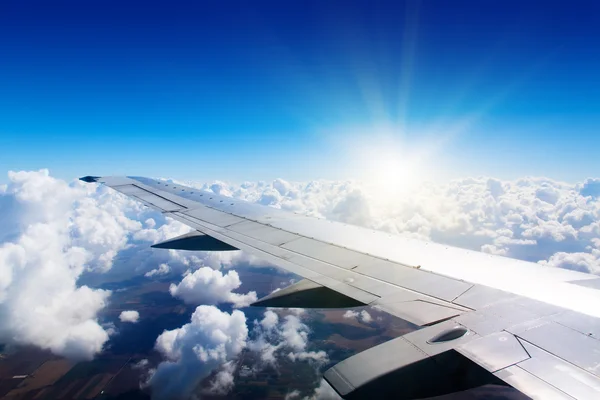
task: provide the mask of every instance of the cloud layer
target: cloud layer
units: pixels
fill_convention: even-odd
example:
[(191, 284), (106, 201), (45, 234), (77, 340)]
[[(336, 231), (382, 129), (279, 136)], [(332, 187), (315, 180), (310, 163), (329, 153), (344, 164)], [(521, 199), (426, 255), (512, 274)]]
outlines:
[(114, 199), (105, 188), (87, 187), (77, 184), (70, 185), (49, 176), (48, 171), (9, 173), (9, 184), (0, 191), (0, 217), (1, 221), (0, 244), (0, 342), (11, 344), (31, 344), (74, 359), (88, 359), (101, 350), (109, 335), (99, 324), (96, 315), (105, 305), (111, 292), (77, 285), (77, 280), (86, 269), (104, 271), (110, 268), (114, 256), (127, 245), (127, 232), (137, 226), (137, 222), (123, 217), (127, 202), (122, 199)]
[[(171, 279), (171, 295), (193, 305), (230, 303), (237, 307), (243, 307), (256, 299), (256, 293), (236, 293), (242, 283), (234, 270), (222, 270), (241, 264), (263, 263), (242, 252), (209, 253), (151, 249), (150, 244), (186, 233), (189, 228), (102, 186), (56, 180), (43, 171), (10, 173), (8, 185), (0, 186), (0, 318), (0, 342), (11, 344), (32, 344), (75, 359), (89, 359), (102, 350), (114, 326), (98, 322), (98, 313), (110, 300), (110, 292), (81, 284), (91, 277), (127, 277), (144, 275), (149, 279)], [(579, 184), (571, 184), (540, 178), (525, 178), (513, 181), (502, 181), (490, 178), (468, 178), (441, 185), (424, 185), (409, 194), (390, 198), (372, 187), (355, 182), (327, 182), (291, 183), (283, 180), (229, 185), (222, 182), (194, 185), (203, 189), (291, 211), (361, 225), (394, 233), (537, 262), (544, 265), (600, 273), (600, 179), (591, 178)], [(199, 306), (187, 325), (164, 333), (157, 340), (157, 348), (167, 359), (156, 371), (151, 382), (162, 382), (170, 371), (192, 380), (179, 383), (189, 389), (196, 381), (190, 369), (200, 369), (204, 377), (216, 370), (212, 386), (212, 392), (226, 392), (232, 385), (235, 366), (232, 362), (243, 347), (258, 353), (263, 365), (276, 365), (278, 358), (321, 365), (327, 358), (326, 353), (308, 350), (309, 327), (296, 315), (283, 316), (270, 310), (249, 327), (243, 312), (224, 313), (215, 307)], [(352, 311), (345, 316), (370, 324), (371, 316), (364, 310), (360, 313)], [(204, 330), (198, 321), (203, 321), (212, 331)]]
[[(226, 395), (234, 386), (237, 358), (244, 349), (257, 355), (260, 361), (244, 374), (255, 374), (267, 367), (277, 368), (278, 360), (283, 359), (293, 362), (309, 362), (317, 369), (329, 360), (325, 351), (308, 351), (310, 328), (295, 314), (303, 314), (296, 310), (282, 317), (270, 309), (263, 313), (262, 319), (253, 321), (253, 329), (249, 332), (246, 314), (241, 311), (224, 312), (213, 306), (202, 305), (197, 307), (189, 322), (177, 329), (165, 331), (157, 338), (155, 348), (166, 358), (154, 370), (149, 368), (148, 362), (136, 367), (148, 370), (150, 377), (146, 383), (151, 386), (153, 398), (187, 398), (191, 396), (198, 398), (206, 393)], [(200, 383), (212, 373), (209, 385)]]
[(600, 273), (600, 179), (591, 178), (579, 184), (570, 184), (545, 178), (524, 178), (512, 181), (502, 181), (491, 178), (466, 178), (439, 185), (427, 184), (416, 187), (411, 193), (389, 197), (389, 191), (352, 181), (342, 182), (316, 181), (305, 183), (290, 183), (279, 179), (269, 184), (263, 182), (228, 185), (221, 182), (210, 185), (196, 185), (202, 188), (228, 194), (238, 198), (296, 212), (382, 230), (401, 235), (507, 256), (557, 267), (569, 268), (592, 273)]

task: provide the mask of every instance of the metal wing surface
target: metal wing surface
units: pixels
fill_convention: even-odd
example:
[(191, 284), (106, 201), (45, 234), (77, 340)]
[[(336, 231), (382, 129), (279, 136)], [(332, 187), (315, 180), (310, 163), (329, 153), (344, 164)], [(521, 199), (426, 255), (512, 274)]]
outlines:
[(594, 275), (540, 265), (432, 243), (408, 239), (382, 232), (287, 212), (159, 180), (139, 177), (84, 177), (85, 181), (102, 183), (195, 229), (193, 233), (154, 246), (194, 250), (223, 250), (242, 249), (306, 279), (258, 301), (255, 305), (290, 307), (345, 307), (369, 305), (418, 325), (423, 328), (362, 352), (339, 363), (325, 373), (324, 377), (343, 398), (373, 396), (412, 399), (446, 394), (490, 383), (508, 384), (534, 399), (600, 399), (600, 278)]

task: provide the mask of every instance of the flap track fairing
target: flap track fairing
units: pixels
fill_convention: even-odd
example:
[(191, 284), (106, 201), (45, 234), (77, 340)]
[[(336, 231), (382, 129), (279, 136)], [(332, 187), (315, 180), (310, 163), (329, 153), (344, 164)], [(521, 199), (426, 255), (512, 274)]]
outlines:
[(207, 235), (201, 233), (196, 231), (182, 235), (172, 239), (152, 245), (153, 248), (182, 250), (201, 251), (227, 251), (238, 250), (238, 249), (226, 243)]
[(304, 279), (283, 289), (276, 291), (252, 304), (252, 306), (271, 307), (302, 308), (343, 308), (361, 306), (366, 305), (361, 302), (307, 279)]

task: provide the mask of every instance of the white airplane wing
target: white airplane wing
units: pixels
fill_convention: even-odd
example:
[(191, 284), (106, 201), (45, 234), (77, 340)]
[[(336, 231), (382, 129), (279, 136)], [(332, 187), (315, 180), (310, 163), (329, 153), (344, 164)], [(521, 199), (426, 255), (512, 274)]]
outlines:
[(239, 249), (251, 253), (305, 279), (260, 300), (255, 305), (289, 307), (347, 307), (369, 305), (423, 327), (353, 356), (327, 370), (324, 377), (343, 398), (381, 398), (412, 399), (446, 394), (490, 383), (508, 384), (534, 399), (600, 399), (600, 277), (427, 242), (407, 239), (382, 232), (291, 213), (159, 180), (137, 177), (84, 177), (84, 181), (102, 183), (193, 228), (196, 232), (155, 245), (156, 247), (206, 251)]

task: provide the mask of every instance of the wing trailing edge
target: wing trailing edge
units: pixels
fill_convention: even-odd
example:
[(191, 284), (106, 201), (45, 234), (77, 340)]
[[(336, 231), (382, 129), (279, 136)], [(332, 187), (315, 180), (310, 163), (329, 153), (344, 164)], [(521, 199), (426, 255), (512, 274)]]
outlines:
[[(504, 384), (501, 380), (453, 348), (474, 342), (480, 336), (467, 330), (461, 330), (459, 335), (452, 334), (459, 328), (464, 328), (452, 321), (448, 321), (430, 327), (415, 331), (368, 349), (342, 361), (325, 372), (324, 379), (345, 399), (375, 398), (380, 399), (420, 399), (446, 395), (489, 384)], [(442, 341), (433, 341), (442, 337), (447, 337)]]

